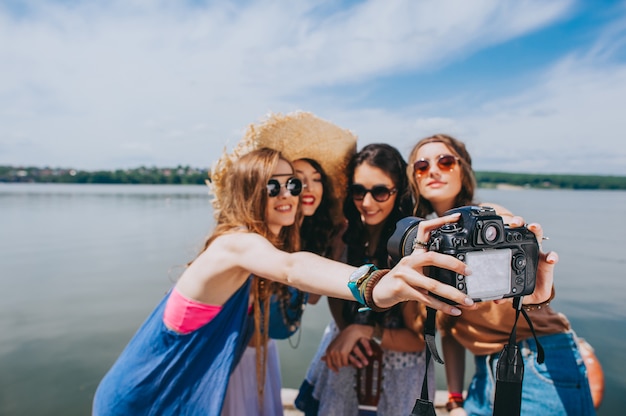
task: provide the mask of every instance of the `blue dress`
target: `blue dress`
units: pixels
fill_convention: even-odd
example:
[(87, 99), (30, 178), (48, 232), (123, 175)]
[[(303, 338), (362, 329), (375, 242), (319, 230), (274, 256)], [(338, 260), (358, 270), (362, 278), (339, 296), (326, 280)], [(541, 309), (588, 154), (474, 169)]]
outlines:
[(163, 322), (163, 313), (169, 294), (163, 299), (137, 332), (97, 388), (93, 404), (93, 415), (216, 415), (220, 414), (230, 374), (244, 351), (254, 329), (253, 319), (248, 313), (248, 302), (252, 278), (248, 279), (223, 306), (222, 310), (207, 324), (188, 334), (179, 334), (168, 329)]

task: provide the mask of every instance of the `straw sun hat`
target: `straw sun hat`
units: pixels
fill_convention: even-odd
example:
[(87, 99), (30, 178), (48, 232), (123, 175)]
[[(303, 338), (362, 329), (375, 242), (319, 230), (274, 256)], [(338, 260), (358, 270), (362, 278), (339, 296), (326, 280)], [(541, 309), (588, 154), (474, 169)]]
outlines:
[(215, 164), (211, 170), (211, 179), (209, 185), (215, 197), (214, 203), (219, 210), (219, 201), (224, 175), (232, 164), (241, 156), (255, 149), (266, 147), (280, 151), (284, 157), (291, 161), (303, 158), (313, 159), (319, 163), (328, 177), (332, 185), (334, 194), (341, 202), (346, 195), (347, 180), (345, 171), (351, 157), (356, 151), (356, 145), (357, 137), (350, 131), (339, 127), (308, 112), (299, 111), (284, 115), (277, 113), (269, 114), (265, 120), (257, 124), (251, 124), (231, 154), (225, 153)]

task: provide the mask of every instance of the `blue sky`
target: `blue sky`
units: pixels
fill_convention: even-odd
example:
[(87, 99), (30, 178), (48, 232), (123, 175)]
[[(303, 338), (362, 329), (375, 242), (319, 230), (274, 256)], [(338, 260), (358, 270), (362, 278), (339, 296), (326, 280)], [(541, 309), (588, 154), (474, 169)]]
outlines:
[(448, 0), (302, 1), (278, 0), (256, 1), (103, 0), (83, 1), (0, 0), (0, 164), (101, 169), (186, 165), (209, 168), (222, 151), (233, 147), (250, 123), (261, 121), (269, 112), (310, 111), (358, 134), (360, 147), (370, 142), (389, 142), (406, 156), (417, 139), (442, 131), (465, 141), (472, 155), (475, 169), (518, 172), (626, 175), (626, 2), (602, 0)]

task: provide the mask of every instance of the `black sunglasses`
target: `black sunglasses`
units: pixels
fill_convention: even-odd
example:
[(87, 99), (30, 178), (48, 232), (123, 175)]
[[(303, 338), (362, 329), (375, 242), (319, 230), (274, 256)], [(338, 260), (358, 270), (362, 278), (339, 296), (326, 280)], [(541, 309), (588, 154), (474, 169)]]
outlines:
[(379, 202), (384, 202), (388, 200), (390, 196), (396, 193), (398, 189), (394, 188), (390, 189), (383, 185), (377, 185), (369, 189), (360, 184), (352, 184), (349, 188), (349, 192), (354, 200), (359, 201), (363, 200), (368, 192), (372, 195), (373, 199)]
[(267, 189), (269, 197), (275, 197), (279, 195), (282, 187), (284, 186), (290, 193), (293, 196), (297, 196), (301, 193), (302, 189), (302, 183), (300, 179), (293, 177), (288, 179), (286, 183), (282, 184), (276, 179), (270, 179), (267, 184)]
[[(438, 168), (443, 172), (448, 172), (452, 170), (456, 165), (459, 159), (455, 156), (447, 154), (442, 154), (437, 157), (436, 163)], [(430, 168), (430, 161), (426, 159), (420, 159), (413, 164), (414, 174), (419, 177), (427, 174)]]

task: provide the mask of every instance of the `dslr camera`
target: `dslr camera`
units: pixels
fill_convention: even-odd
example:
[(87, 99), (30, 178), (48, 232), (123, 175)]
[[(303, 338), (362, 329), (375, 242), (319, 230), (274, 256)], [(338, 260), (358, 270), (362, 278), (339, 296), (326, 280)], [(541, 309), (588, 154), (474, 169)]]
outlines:
[[(492, 207), (466, 206), (447, 211), (445, 215), (460, 213), (459, 222), (446, 224), (431, 232), (427, 250), (451, 255), (467, 264), (472, 271), (470, 276), (461, 275), (447, 269), (431, 267), (429, 274), (432, 278), (455, 287), (476, 301), (480, 301), (523, 296), (534, 292), (539, 254), (539, 246), (534, 234), (524, 226), (512, 228), (504, 224), (502, 218), (496, 214)], [(423, 219), (415, 217), (407, 217), (397, 222), (395, 231), (388, 241), (388, 251), (394, 264), (413, 252), (419, 224)]]

